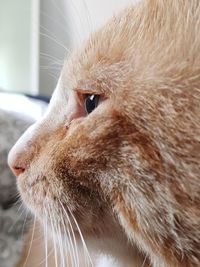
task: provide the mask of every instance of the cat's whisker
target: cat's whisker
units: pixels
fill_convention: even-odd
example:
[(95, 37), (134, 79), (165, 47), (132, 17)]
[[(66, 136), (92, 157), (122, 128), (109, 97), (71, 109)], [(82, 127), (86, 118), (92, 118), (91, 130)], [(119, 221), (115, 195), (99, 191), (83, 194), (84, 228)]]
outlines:
[(47, 216), (45, 216), (45, 221), (43, 223), (44, 231), (44, 235), (45, 249), (45, 267), (48, 267), (48, 248), (47, 233)]
[[(58, 228), (58, 226), (55, 220), (55, 218), (52, 213), (53, 220), (54, 226), (54, 231), (55, 243), (57, 254), (57, 259), (60, 267), (63, 267), (63, 262), (62, 262), (63, 260), (61, 254), (62, 256), (62, 251), (61, 253), (62, 248), (60, 238), (60, 234)], [(58, 251), (57, 249), (58, 247)]]
[(65, 267), (65, 258), (64, 254), (65, 256), (64, 252), (63, 239), (61, 236), (62, 235), (61, 232), (60, 225), (57, 225), (57, 229), (58, 237), (60, 252), (60, 258), (62, 266), (63, 267)]
[(52, 62), (47, 65), (41, 66), (40, 65), (40, 70), (43, 71), (49, 70), (48, 71), (48, 75), (57, 81), (59, 77), (61, 69), (62, 69), (63, 64), (61, 64), (58, 62)]
[(75, 254), (78, 261), (78, 267), (79, 265), (79, 258), (76, 239), (74, 232), (69, 216), (64, 207), (61, 201), (59, 200), (61, 206), (66, 216), (67, 220), (69, 224), (70, 230), (68, 229), (69, 236), (71, 237), (71, 233), (72, 234), (74, 246), (75, 246)]
[(86, 1), (84, 0), (82, 0), (84, 8), (86, 12), (85, 11), (88, 27), (90, 32), (92, 32), (94, 30), (92, 22), (91, 15), (89, 11), (89, 9)]
[[(72, 13), (74, 12), (73, 18), (79, 17), (79, 21), (74, 19), (72, 21), (73, 25), (75, 25), (73, 35), (75, 35), (75, 33), (78, 37), (77, 41), (80, 43), (82, 40), (80, 36), (82, 36), (82, 31), (84, 32), (84, 36), (91, 32), (94, 28), (92, 25), (92, 21), (88, 6), (87, 7), (86, 1), (82, 1), (82, 0), (77, 3), (77, 2), (74, 1), (69, 3), (72, 8)], [(80, 12), (80, 6), (82, 6), (82, 8), (85, 12), (84, 13), (84, 17), (82, 14), (82, 9)], [(82, 27), (78, 26), (78, 23), (82, 25)], [(76, 2), (77, 4), (76, 6)], [(81, 29), (81, 33), (80, 31)]]
[(45, 70), (58, 71), (61, 69), (57, 67), (45, 66), (40, 66), (40, 70)]
[(144, 258), (144, 260), (141, 267), (145, 267), (146, 262), (148, 255), (147, 257), (147, 253)]
[(40, 56), (46, 57), (46, 58), (50, 60), (50, 59), (54, 61), (55, 63), (53, 64), (58, 63), (61, 65), (63, 64), (63, 60), (57, 58), (49, 54), (44, 52), (40, 52)]
[(42, 65), (41, 64), (40, 69), (43, 68), (47, 68), (51, 69), (52, 67), (52, 69), (57, 68), (59, 71), (63, 66), (63, 64), (56, 62), (48, 62), (48, 66), (46, 63), (46, 65)]
[[(49, 15), (45, 12), (41, 10), (40, 13), (47, 18), (52, 22), (55, 24), (57, 24), (60, 28), (61, 30), (62, 28), (63, 33), (65, 33), (68, 38), (71, 36), (71, 32), (68, 28), (66, 31), (66, 27), (64, 27), (62, 23), (61, 23), (57, 20), (53, 18), (53, 17)], [(49, 29), (41, 25), (39, 26), (45, 30), (45, 31), (49, 31), (50, 33)]]
[(91, 264), (91, 266), (95, 266), (94, 265), (93, 263), (90, 255), (86, 244), (84, 239), (80, 228), (77, 222), (77, 221), (74, 216), (69, 207), (68, 206), (68, 210), (70, 214), (73, 219), (79, 233), (83, 246), (84, 252), (86, 255), (87, 256), (86, 259), (89, 260), (88, 265)]
[[(46, 265), (46, 258), (44, 258), (41, 262), (37, 264), (37, 267), (40, 267), (44, 262)], [(48, 252), (47, 259), (52, 255), (54, 250), (52, 249)], [(44, 236), (43, 239), (44, 241)], [(48, 267), (48, 263), (47, 266)]]
[(22, 200), (19, 192), (16, 192), (13, 197), (14, 202), (13, 205), (13, 206), (17, 206), (22, 204), (24, 202)]
[(48, 74), (49, 76), (56, 80), (58, 80), (58, 77), (49, 71)]
[(47, 203), (47, 205), (45, 205), (45, 218), (43, 223), (44, 229), (44, 234), (45, 250), (45, 266), (48, 267), (48, 258), (52, 251), (51, 250), (48, 254), (48, 248), (49, 250), (48, 245), (48, 222), (49, 216), (51, 220), (51, 212), (49, 212), (49, 207), (47, 199), (49, 191), (49, 189), (48, 187), (46, 194), (44, 203)]
[(33, 243), (35, 231), (36, 221), (36, 216), (34, 216), (33, 227), (32, 233), (31, 236), (31, 241), (29, 246), (28, 253), (26, 257), (25, 261), (22, 267), (25, 267), (28, 261), (29, 255), (30, 257), (31, 250)]
[[(23, 208), (24, 210), (24, 203), (22, 202), (20, 203), (18, 204), (20, 204), (17, 210), (17, 212), (19, 212), (21, 208), (22, 209)], [(17, 205), (17, 204), (16, 203), (16, 205)]]
[[(56, 254), (57, 254), (56, 258), (57, 258), (56, 260), (59, 264), (60, 266), (60, 259), (63, 260), (61, 256), (62, 254), (61, 249), (62, 251), (62, 247), (60, 239), (60, 235), (54, 214), (54, 212), (51, 213), (53, 225), (53, 232), (54, 246), (56, 247)], [(49, 212), (50, 211), (49, 213), (51, 212), (49, 208)], [(58, 247), (59, 249), (58, 251), (57, 249)]]
[(62, 48), (67, 52), (71, 52), (68, 50), (68, 48), (58, 41), (53, 37), (49, 35), (44, 33), (40, 33), (40, 35), (45, 37), (54, 42)]
[[(21, 206), (23, 206), (23, 201), (20, 198), (15, 197), (16, 198), (16, 201), (12, 205), (13, 205), (13, 207), (17, 207), (19, 209), (21, 208)], [(19, 208), (20, 207), (20, 208)]]
[(63, 18), (64, 22), (68, 23), (67, 19), (66, 18), (65, 14), (63, 14), (63, 10), (62, 10), (59, 8), (57, 2), (56, 4), (54, 0), (51, 0), (51, 2), (59, 13), (62, 18)]
[[(48, 235), (47, 237), (47, 215), (46, 215), (44, 220), (43, 223), (43, 236), (41, 233), (42, 237), (41, 240), (44, 241), (45, 251), (45, 256), (43, 260), (37, 265), (37, 267), (41, 266), (44, 262), (45, 264), (45, 266), (48, 267), (48, 259), (53, 252), (53, 249), (51, 249), (48, 253), (48, 248), (46, 249), (47, 239)], [(38, 239), (34, 239), (34, 241), (36, 240)], [(46, 211), (45, 213), (47, 213)]]
[(55, 264), (56, 266), (54, 267), (58, 267), (58, 257), (57, 246), (55, 240), (55, 229), (54, 225), (51, 214), (49, 217), (50, 219), (50, 224), (52, 229), (53, 235), (52, 236), (53, 240), (52, 238), (54, 250)]
[[(74, 36), (79, 42), (79, 44), (81, 40), (80, 37), (80, 33), (78, 33), (79, 28), (76, 21), (74, 19), (72, 20), (73, 26), (74, 26), (76, 30), (72, 32), (69, 28), (68, 26), (68, 33), (69, 31), (68, 35), (70, 39), (71, 36)], [(63, 19), (66, 25), (69, 25), (69, 20), (67, 20), (65, 14), (63, 14), (63, 10), (61, 10), (55, 2), (56, 1), (52, 0), (51, 1), (54, 5), (57, 10)], [(78, 11), (77, 7), (75, 6), (73, 1), (66, 1), (67, 4), (71, 6), (77, 16), (77, 17), (82, 18), (81, 14)], [(85, 23), (80, 23), (83, 24)]]
[(61, 62), (52, 62), (48, 65), (52, 66), (63, 67), (63, 61), (59, 61)]
[[(67, 265), (68, 263), (68, 258), (70, 258), (70, 263), (72, 263), (74, 259), (73, 256), (74, 252), (73, 254), (73, 245), (71, 239), (71, 238), (68, 227), (65, 227), (65, 225), (63, 217), (61, 216), (62, 221), (62, 225), (63, 229), (67, 235), (67, 241), (66, 248), (68, 252), (69, 250), (69, 257), (67, 257)], [(72, 249), (72, 254), (71, 252)]]
[(25, 225), (27, 224), (28, 213), (27, 211), (23, 224), (21, 234), (21, 239), (23, 237), (25, 229)]
[[(80, 267), (79, 266), (79, 257), (78, 253), (76, 240), (73, 233), (73, 230), (70, 231), (68, 228), (68, 235), (70, 239), (70, 243), (72, 250), (72, 254), (70, 249), (70, 255), (72, 259), (72, 255), (73, 256), (74, 266)], [(73, 236), (73, 240), (72, 238)], [(69, 222), (69, 219), (68, 220)], [(72, 260), (71, 261), (72, 263)]]
[(60, 70), (62, 66), (57, 64), (56, 66), (56, 64), (48, 63), (49, 64), (41, 65), (40, 68), (41, 69), (49, 70), (47, 69), (51, 70), (55, 70), (59, 71)]
[[(40, 24), (40, 28), (44, 30), (45, 32), (40, 31), (40, 34), (44, 34), (42, 33), (46, 34), (51, 37), (55, 39), (56, 41), (57, 39), (57, 38), (55, 34), (52, 34), (52, 32), (50, 30), (45, 27), (41, 25)], [(65, 46), (63, 42), (62, 43), (59, 41), (63, 46)], [(68, 49), (65, 49), (69, 52), (72, 52)]]
[(45, 261), (45, 267), (46, 265), (46, 239), (45, 226), (45, 222), (46, 218), (44, 218), (43, 222), (42, 220), (43, 231), (43, 235), (44, 249), (45, 253), (44, 258), (42, 261), (42, 262), (41, 262), (37, 265), (40, 266), (43, 261), (44, 263)]
[[(8, 231), (9, 232), (11, 232), (16, 224), (19, 220), (19, 219), (20, 218), (24, 216), (21, 216), (24, 214), (22, 213), (26, 211), (21, 211), (20, 215), (19, 213), (19, 217), (18, 219), (17, 217), (9, 228)], [(17, 212), (18, 214), (18, 211)]]
[[(67, 220), (70, 227), (70, 231), (67, 226), (66, 228), (63, 221), (63, 224), (67, 232), (69, 239), (69, 243), (70, 241), (69, 245), (70, 245), (72, 249), (72, 253), (70, 253), (71, 263), (72, 261), (72, 255), (73, 257), (73, 261), (76, 266), (79, 266), (79, 257), (78, 253), (76, 240), (75, 237), (72, 226), (70, 220), (70, 219), (61, 201), (59, 199), (60, 204), (62, 209), (65, 214)], [(72, 232), (72, 236), (71, 238), (71, 234)], [(72, 238), (73, 236), (73, 240), (72, 242)], [(62, 219), (64, 222), (63, 218)]]
[(58, 225), (58, 231), (59, 235), (57, 236), (59, 236), (60, 248), (60, 253), (62, 264), (63, 267), (65, 267), (65, 256), (64, 251), (63, 238), (60, 236), (62, 236), (61, 231), (60, 225)]
[[(73, 36), (78, 37), (80, 43), (80, 41), (79, 36), (77, 32), (78, 31), (73, 31), (68, 27), (64, 27), (60, 22), (59, 24), (59, 21), (54, 19), (47, 14), (46, 13), (46, 12), (41, 11), (41, 14), (46, 17), (51, 21), (56, 24), (61, 28), (62, 28), (63, 32), (66, 34), (67, 38), (68, 41), (72, 35)], [(40, 24), (40, 28), (41, 28), (45, 31), (49, 33), (50, 33), (50, 35), (55, 37), (56, 40), (58, 38), (54, 35), (53, 35), (51, 31), (45, 27), (41, 25)], [(73, 53), (72, 52), (72, 51), (69, 47), (68, 50), (69, 54)], [(68, 20), (67, 23), (68, 25)], [(67, 30), (65, 29), (67, 28)]]

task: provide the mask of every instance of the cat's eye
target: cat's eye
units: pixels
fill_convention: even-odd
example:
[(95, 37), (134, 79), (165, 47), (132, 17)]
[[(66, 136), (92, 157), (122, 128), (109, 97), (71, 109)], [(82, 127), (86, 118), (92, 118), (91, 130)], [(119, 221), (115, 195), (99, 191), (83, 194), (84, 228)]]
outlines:
[(86, 94), (85, 97), (85, 109), (88, 115), (90, 113), (98, 106), (100, 98), (100, 95), (90, 94)]

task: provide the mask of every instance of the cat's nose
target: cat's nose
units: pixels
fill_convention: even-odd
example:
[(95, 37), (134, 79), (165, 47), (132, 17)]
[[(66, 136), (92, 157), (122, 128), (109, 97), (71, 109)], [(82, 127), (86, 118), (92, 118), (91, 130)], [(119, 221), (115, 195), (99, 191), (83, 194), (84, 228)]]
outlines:
[(14, 146), (13, 146), (8, 155), (8, 164), (11, 170), (16, 177), (17, 177), (25, 171), (30, 165), (31, 161), (32, 161), (35, 150), (35, 146), (31, 140), (33, 136), (32, 132), (33, 132), (32, 125), (21, 137)]
[(21, 167), (14, 167), (10, 169), (12, 170), (12, 171), (17, 178), (21, 173), (22, 173), (26, 170), (25, 169)]
[(13, 165), (12, 167), (10, 164), (10, 168), (14, 175), (17, 177), (22, 173), (26, 170), (25, 169), (21, 167), (15, 166)]
[(16, 177), (17, 177), (24, 172), (26, 168), (25, 163), (22, 162), (26, 159), (23, 159), (24, 155), (25, 157), (25, 153), (22, 152), (24, 151), (19, 151), (19, 150), (15, 148), (15, 145), (11, 150), (8, 155), (8, 164), (11, 170)]

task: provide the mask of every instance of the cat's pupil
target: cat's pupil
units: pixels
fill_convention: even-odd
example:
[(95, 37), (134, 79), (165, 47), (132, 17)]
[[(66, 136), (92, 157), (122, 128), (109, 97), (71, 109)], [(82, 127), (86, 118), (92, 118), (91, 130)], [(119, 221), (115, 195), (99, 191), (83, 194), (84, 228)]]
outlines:
[(100, 96), (98, 95), (91, 94), (87, 94), (85, 98), (85, 109), (88, 114), (92, 112), (98, 105)]

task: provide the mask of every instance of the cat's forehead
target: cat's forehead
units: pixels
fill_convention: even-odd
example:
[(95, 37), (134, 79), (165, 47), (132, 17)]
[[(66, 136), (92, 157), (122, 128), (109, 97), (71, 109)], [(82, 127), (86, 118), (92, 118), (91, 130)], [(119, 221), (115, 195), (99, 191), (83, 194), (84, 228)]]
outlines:
[(128, 39), (123, 37), (122, 33), (127, 30), (127, 23), (126, 19), (128, 15), (130, 16), (132, 10), (131, 8), (125, 10), (116, 17), (114, 17), (102, 28), (92, 34), (87, 42), (82, 45), (82, 48), (75, 52), (65, 61), (61, 76), (64, 89), (79, 88), (88, 90), (90, 89), (97, 93), (110, 93), (120, 84), (123, 77), (123, 73), (130, 58), (127, 61), (126, 52), (130, 45)]
[[(81, 90), (87, 93), (101, 94), (108, 95), (112, 93), (119, 88), (121, 84), (125, 82), (127, 78), (124, 74), (126, 68), (129, 63), (125, 60), (117, 61), (114, 57), (109, 61), (104, 60), (103, 57), (97, 61), (96, 60), (95, 55), (88, 55), (88, 59), (91, 63), (87, 62), (87, 59), (82, 60), (81, 57), (73, 59), (67, 62), (63, 69), (61, 74), (62, 88), (64, 90)], [(93, 59), (93, 63), (91, 62)]]
[[(121, 12), (118, 16), (114, 17), (103, 27), (92, 35), (83, 47), (73, 54), (66, 62), (62, 71), (61, 78), (64, 90), (80, 88), (91, 89), (91, 93), (104, 93), (109, 94), (117, 90), (122, 90), (131, 84), (131, 88), (134, 88), (134, 84), (153, 83), (158, 87), (169, 80), (172, 82), (171, 76), (182, 76), (182, 70), (184, 66), (194, 66), (199, 64), (199, 59), (200, 39), (195, 31), (195, 27), (200, 24), (200, 19), (194, 20), (192, 16), (186, 23), (185, 18), (188, 14), (191, 5), (182, 7), (181, 3), (174, 2), (165, 9), (163, 5), (158, 1), (152, 5), (152, 1), (142, 1), (140, 5), (128, 8)], [(188, 76), (193, 76), (193, 71), (189, 69), (187, 72)], [(194, 7), (191, 12), (199, 8), (194, 2)], [(180, 14), (179, 8), (183, 9)]]

